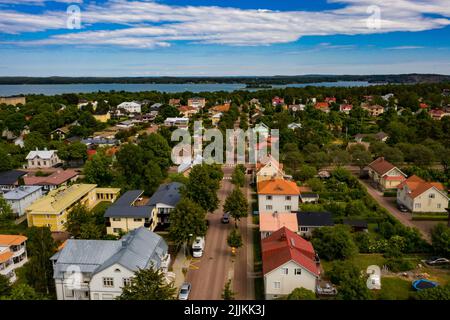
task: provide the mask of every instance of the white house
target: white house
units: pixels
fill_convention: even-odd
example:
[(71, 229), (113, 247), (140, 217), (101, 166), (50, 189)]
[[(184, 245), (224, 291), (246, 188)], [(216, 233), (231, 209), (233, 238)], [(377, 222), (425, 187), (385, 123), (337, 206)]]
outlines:
[(271, 155), (270, 155), (264, 159), (256, 165), (257, 174), (256, 172), (256, 182), (260, 182), (266, 180), (278, 179), (282, 179), (285, 177), (285, 173), (282, 169), (282, 164), (281, 164)]
[(14, 213), (19, 217), (25, 215), (25, 209), (30, 205), (36, 200), (42, 197), (42, 186), (20, 186), (4, 194), (3, 196), (6, 201), (11, 207)]
[(35, 149), (37, 150), (31, 151), (29, 152), (26, 158), (28, 162), (28, 166), (26, 166), (30, 169), (39, 168), (49, 168), (61, 163), (61, 161), (58, 156), (56, 150), (47, 150), (47, 147), (43, 150), (38, 150), (38, 148)]
[(117, 106), (117, 109), (124, 109), (126, 112), (131, 113), (141, 113), (141, 104), (134, 101), (132, 102), (123, 102)]
[(302, 128), (301, 124), (297, 123), (290, 123), (288, 126), (288, 128), (294, 131), (296, 129), (300, 129)]
[(270, 128), (265, 124), (261, 122), (261, 123), (256, 124), (254, 128), (253, 127), (253, 132), (256, 134), (260, 135), (266, 138), (268, 137), (270, 132)]
[(272, 179), (258, 182), (257, 187), (258, 199), (259, 213), (287, 213), (298, 210), (299, 198), (299, 189), (295, 182), (279, 179)]
[(265, 297), (267, 301), (290, 294), (295, 288), (303, 288), (315, 292), (317, 283), (320, 275), (320, 266), (316, 259), (316, 254), (311, 243), (285, 227), (283, 227), (261, 241)]
[(172, 126), (176, 126), (180, 128), (187, 128), (187, 127), (189, 123), (189, 118), (170, 117), (168, 118), (166, 118), (164, 122), (164, 125), (172, 127)]
[(130, 284), (135, 272), (141, 269), (156, 268), (167, 274), (170, 258), (167, 244), (163, 238), (145, 228), (141, 227), (130, 232), (119, 240), (84, 240), (68, 239), (60, 251), (50, 258), (53, 263), (57, 300), (112, 300), (121, 295), (123, 286)]
[(449, 198), (445, 192), (445, 188), (441, 183), (431, 182), (427, 182), (417, 176), (413, 175), (399, 185), (397, 191), (397, 202), (405, 206), (410, 212), (425, 213), (436, 213), (440, 212), (445, 213), (449, 203)]
[(20, 235), (0, 235), (0, 274), (7, 277), (11, 282), (16, 282), (16, 275), (15, 270), (23, 266), (28, 260), (26, 248), (26, 243), (27, 237)]

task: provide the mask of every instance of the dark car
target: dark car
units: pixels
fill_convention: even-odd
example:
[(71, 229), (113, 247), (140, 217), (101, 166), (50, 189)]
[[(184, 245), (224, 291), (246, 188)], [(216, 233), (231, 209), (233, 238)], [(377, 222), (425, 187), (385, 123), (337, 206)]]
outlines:
[(227, 224), (230, 222), (230, 217), (229, 213), (224, 213), (221, 220), (222, 223)]
[(405, 213), (409, 211), (408, 210), (407, 207), (401, 204), (396, 205), (398, 206), (398, 208), (400, 211)]

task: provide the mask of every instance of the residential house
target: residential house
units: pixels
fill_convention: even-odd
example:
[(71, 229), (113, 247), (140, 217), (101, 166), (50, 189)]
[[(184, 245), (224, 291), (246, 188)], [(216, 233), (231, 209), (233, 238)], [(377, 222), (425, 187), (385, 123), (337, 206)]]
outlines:
[(193, 159), (191, 159), (191, 157), (188, 158), (179, 165), (177, 169), (177, 172), (182, 174), (186, 177), (188, 177), (191, 171), (194, 166), (202, 164), (204, 159), (203, 158), (201, 155), (197, 154), (197, 156)]
[(134, 102), (123, 102), (117, 106), (117, 109), (122, 109), (126, 111), (128, 113), (141, 113), (141, 104), (137, 102), (133, 101)]
[(403, 205), (412, 212), (417, 213), (436, 213), (440, 212), (444, 213), (448, 207), (449, 199), (444, 187), (441, 183), (435, 182), (428, 182), (414, 175), (404, 181), (398, 186), (397, 193), (397, 202)]
[(58, 232), (65, 231), (65, 223), (67, 220), (67, 216), (72, 209), (77, 205), (83, 205), (90, 209), (94, 207), (99, 203), (104, 201), (113, 202), (116, 200), (120, 192), (119, 188), (99, 188), (94, 184), (75, 184), (68, 187), (61, 187), (55, 190), (50, 191), (47, 195), (37, 200), (30, 206), (26, 210), (28, 221), (28, 226), (49, 227), (52, 232)]
[(135, 125), (134, 121), (130, 120), (124, 120), (126, 121), (122, 121), (117, 124), (116, 125), (117, 128), (123, 129), (127, 129), (127, 130), (132, 128)]
[(57, 140), (65, 140), (68, 135), (70, 130), (70, 126), (68, 125), (54, 130), (50, 133), (51, 140), (52, 139), (53, 140), (59, 139)]
[(166, 126), (172, 127), (175, 126), (179, 128), (187, 128), (189, 123), (189, 118), (170, 117), (165, 119), (164, 124)]
[(284, 105), (285, 103), (285, 102), (284, 98), (281, 98), (277, 96), (275, 96), (272, 100), (272, 105), (273, 107), (280, 106)]
[(327, 112), (326, 113), (330, 112), (329, 103), (327, 102), (317, 102), (314, 107), (316, 107), (314, 108), (323, 112)]
[(85, 144), (88, 148), (99, 147), (110, 147), (118, 145), (118, 140), (114, 138), (107, 138), (99, 136), (95, 136), (95, 137), (86, 138), (81, 140), (81, 143)]
[(374, 117), (378, 117), (380, 115), (384, 113), (384, 107), (379, 105), (374, 105), (362, 104), (362, 106), (361, 107), (368, 112), (370, 116)]
[(42, 188), (39, 186), (20, 186), (4, 194), (3, 196), (6, 201), (11, 207), (16, 216), (19, 217), (23, 216), (25, 213), (25, 209), (42, 196)]
[(386, 133), (381, 131), (377, 133), (374, 136), (375, 139), (381, 142), (385, 142), (389, 139), (389, 135)]
[(291, 231), (297, 233), (298, 231), (298, 227), (297, 218), (296, 214), (290, 213), (260, 213), (259, 216), (259, 226), (261, 239), (267, 238), (269, 236), (273, 233), (282, 228), (285, 227)]
[(185, 106), (181, 106), (177, 108), (180, 113), (184, 118), (188, 118), (198, 113), (199, 111), (199, 109), (193, 107)]
[(23, 171), (15, 170), (10, 170), (8, 171), (0, 172), (0, 191), (2, 192), (6, 192), (11, 190), (17, 187), (18, 185), (23, 184), (23, 178), (27, 173)]
[(450, 116), (450, 112), (447, 112), (441, 109), (434, 109), (429, 111), (429, 114), (433, 120), (435, 120), (440, 121), (443, 117), (448, 116)]
[(40, 176), (36, 176), (35, 172), (27, 174), (24, 178), (24, 184), (27, 186), (37, 186), (41, 187), (43, 192), (47, 192), (69, 184), (74, 182), (78, 179), (79, 175), (77, 171), (70, 169), (65, 170), (58, 170), (48, 175)]
[(370, 178), (377, 186), (383, 190), (386, 189), (391, 189), (395, 188), (406, 179), (406, 175), (398, 168), (384, 159), (384, 157), (380, 157), (372, 162), (367, 166), (368, 172)]
[(111, 114), (112, 113), (108, 112), (105, 114), (94, 114), (93, 117), (94, 117), (96, 121), (98, 121), (102, 123), (104, 123), (109, 122), (107, 121), (111, 119)]
[(311, 243), (287, 228), (283, 227), (268, 237), (261, 241), (262, 261), (263, 270), (265, 299), (268, 300), (276, 299), (289, 294), (296, 288), (303, 288), (315, 292), (317, 283), (320, 276), (320, 266), (317, 261), (315, 251)]
[(167, 244), (162, 237), (143, 227), (131, 231), (119, 240), (86, 240), (68, 239), (63, 248), (50, 258), (53, 264), (57, 300), (113, 300), (121, 295), (123, 287), (130, 284), (132, 279), (138, 270), (153, 268), (161, 270), (165, 275), (168, 271), (170, 257)]
[(306, 105), (302, 104), (293, 104), (288, 106), (288, 110), (292, 111), (290, 112), (295, 112), (304, 111), (306, 109)]
[(394, 95), (393, 93), (389, 93), (380, 97), (385, 101), (388, 101), (395, 96)]
[(297, 211), (296, 216), (298, 225), (299, 233), (302, 237), (310, 238), (314, 230), (321, 227), (330, 226), (334, 226), (331, 212), (313, 212)]
[(352, 230), (354, 232), (368, 232), (368, 222), (364, 220), (358, 220), (348, 219), (344, 219), (343, 222), (344, 225), (348, 225)]
[(189, 107), (193, 107), (197, 109), (201, 109), (205, 107), (206, 105), (206, 99), (204, 98), (198, 97), (195, 97), (188, 99), (188, 105)]
[(0, 104), (4, 104), (14, 106), (16, 106), (20, 104), (25, 105), (26, 103), (26, 97), (16, 96), (12, 96), (10, 97), (0, 97)]
[(47, 150), (47, 148), (39, 151), (37, 147), (35, 151), (30, 151), (26, 157), (28, 163), (27, 167), (28, 169), (43, 168), (50, 168), (62, 163), (57, 154), (57, 150)]
[(265, 124), (262, 121), (254, 126), (253, 131), (254, 133), (262, 136), (267, 138), (268, 137), (270, 132), (270, 128)]
[(217, 126), (219, 123), (223, 115), (223, 113), (219, 112), (221, 113), (218, 113), (214, 114), (211, 118), (212, 125)]
[(169, 218), (170, 213), (175, 207), (181, 199), (180, 188), (184, 185), (178, 182), (172, 182), (170, 183), (162, 184), (152, 196), (146, 205), (153, 206), (156, 208), (158, 224), (162, 225), (166, 225), (170, 223)]
[(282, 179), (272, 179), (270, 180), (264, 180), (257, 183), (257, 191), (258, 197), (259, 213), (278, 213), (289, 212), (298, 210), (299, 196), (300, 192), (296, 183)]
[(301, 129), (302, 127), (303, 126), (299, 123), (293, 123), (295, 122), (288, 124), (288, 128), (291, 130), (295, 131), (297, 129)]
[(170, 106), (179, 107), (181, 104), (181, 99), (180, 99), (173, 98), (169, 100), (169, 104)]
[(91, 104), (94, 111), (96, 109), (98, 105), (98, 101), (88, 101), (85, 99), (81, 99), (77, 105), (78, 109), (80, 109)]
[(352, 109), (353, 109), (353, 105), (349, 104), (341, 104), (339, 110), (339, 111), (344, 113), (349, 114)]
[(226, 103), (221, 105), (217, 105), (215, 106), (210, 108), (208, 111), (210, 114), (214, 114), (219, 113), (228, 112), (231, 106), (229, 103)]
[(300, 191), (299, 199), (301, 203), (318, 203), (319, 199), (319, 194), (315, 193), (311, 191)]
[(336, 103), (336, 101), (337, 101), (335, 97), (327, 97), (325, 98), (325, 102), (327, 102), (329, 104)]
[(163, 105), (162, 103), (155, 103), (151, 105), (150, 108), (151, 111), (159, 111)]
[(258, 101), (260, 100), (256, 98), (252, 98), (249, 102), (250, 107), (251, 106), (256, 106), (254, 107), (259, 108), (261, 105), (260, 101)]
[(132, 190), (125, 193), (110, 206), (109, 206), (104, 215), (107, 227), (107, 234), (114, 235), (119, 235), (141, 227), (144, 227), (152, 231), (156, 228), (157, 220), (155, 207), (146, 204), (139, 204), (142, 200), (141, 196), (145, 192), (142, 190)]
[(0, 234), (0, 275), (6, 276), (9, 279), (11, 283), (15, 282), (17, 278), (16, 275), (15, 270), (23, 266), (28, 260), (26, 246), (27, 237), (20, 235), (6, 235)]
[(284, 179), (285, 175), (283, 169), (283, 165), (276, 160), (271, 154), (261, 161), (257, 163), (256, 168), (256, 182), (258, 183), (262, 181), (276, 179)]

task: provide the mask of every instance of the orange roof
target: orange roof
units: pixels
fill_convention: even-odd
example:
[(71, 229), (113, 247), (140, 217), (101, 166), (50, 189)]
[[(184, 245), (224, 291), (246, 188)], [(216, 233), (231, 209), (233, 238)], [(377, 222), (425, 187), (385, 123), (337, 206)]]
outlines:
[(261, 241), (262, 250), (263, 274), (266, 274), (290, 261), (294, 261), (298, 264), (317, 276), (319, 276), (320, 272), (318, 266), (314, 260), (315, 258), (315, 252), (311, 243), (287, 228), (283, 227), (268, 237)]
[(315, 108), (318, 109), (324, 109), (329, 107), (329, 103), (327, 102), (318, 102), (317, 104), (316, 102)]
[(399, 189), (403, 189), (406, 185), (411, 192), (411, 193), (407, 194), (413, 199), (422, 194), (429, 189), (434, 187), (438, 189), (440, 191), (444, 191), (445, 189), (443, 185), (441, 183), (437, 182), (427, 182), (419, 177), (415, 175), (414, 175), (402, 182), (398, 187)]
[(259, 182), (257, 186), (258, 194), (277, 195), (298, 195), (300, 194), (298, 186), (295, 182), (289, 181), (282, 179), (270, 179), (272, 180), (267, 180)]
[(19, 245), (23, 243), (23, 242), (27, 240), (27, 237), (20, 235), (0, 235), (0, 246), (4, 246)]
[(308, 186), (302, 186), (298, 187), (299, 189), (299, 191), (300, 193), (305, 192), (305, 193), (312, 192), (312, 189)]
[(298, 228), (297, 215), (294, 213), (260, 213), (259, 217), (260, 231), (263, 232), (273, 232), (278, 230), (283, 227), (285, 227), (294, 232), (298, 232)]
[(0, 263), (6, 262), (7, 261), (13, 256), (12, 252), (8, 250), (9, 251), (3, 252), (5, 253), (0, 253)]
[(211, 111), (222, 112), (228, 112), (230, 108), (230, 104), (222, 104), (224, 105), (219, 105), (215, 106), (210, 109)]

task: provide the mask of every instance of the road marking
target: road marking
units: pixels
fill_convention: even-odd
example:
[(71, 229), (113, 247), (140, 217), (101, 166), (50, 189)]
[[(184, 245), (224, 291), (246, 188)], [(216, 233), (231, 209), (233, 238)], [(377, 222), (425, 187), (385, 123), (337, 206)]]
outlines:
[(198, 270), (201, 268), (195, 264), (197, 263), (200, 263), (200, 260), (191, 260), (189, 267), (190, 270)]

